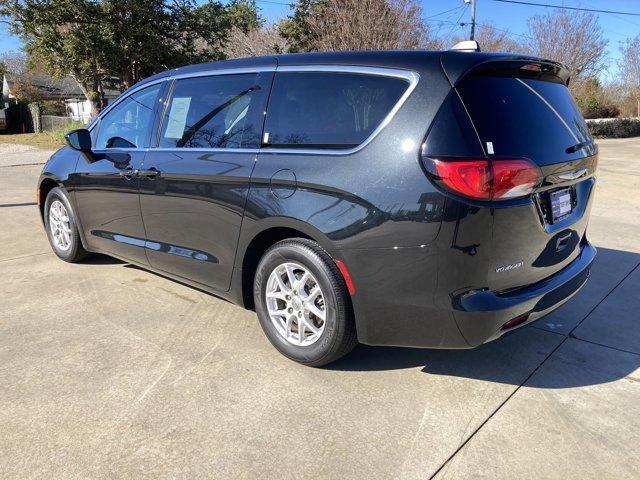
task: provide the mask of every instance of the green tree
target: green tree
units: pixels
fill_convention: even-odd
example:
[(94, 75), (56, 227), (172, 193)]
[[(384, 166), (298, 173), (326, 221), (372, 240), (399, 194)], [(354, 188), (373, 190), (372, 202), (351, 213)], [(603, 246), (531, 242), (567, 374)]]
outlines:
[(589, 77), (591, 78), (581, 79), (578, 84), (574, 87), (574, 97), (585, 118), (610, 118), (617, 117), (620, 111), (614, 100), (605, 89), (599, 79), (595, 77)]
[(189, 63), (223, 58), (223, 45), (231, 25), (225, 8), (219, 1), (211, 1), (199, 6), (192, 0), (0, 0), (0, 15), (8, 17), (12, 30), (22, 36), (27, 51), (34, 61), (41, 63), (50, 74), (60, 77), (70, 74), (75, 77), (96, 111), (104, 107), (103, 83), (106, 78), (119, 77), (123, 90), (143, 78), (159, 71)]
[(78, 81), (88, 98), (99, 107), (99, 80), (105, 73), (99, 66), (105, 63), (105, 54), (108, 48), (107, 31), (101, 25), (102, 12), (99, 5), (87, 0), (50, 0), (40, 1), (0, 0), (0, 14), (9, 17), (13, 31), (20, 34), (24, 40), (31, 63), (40, 63), (53, 75), (61, 77), (70, 72)]
[(287, 18), (281, 22), (279, 27), (280, 35), (287, 41), (287, 51), (291, 53), (296, 52), (306, 52), (314, 50), (314, 35), (309, 20), (313, 12), (321, 9), (325, 0), (299, 0), (292, 6), (293, 12)]
[(228, 20), (232, 26), (236, 27), (246, 34), (252, 31), (261, 29), (264, 24), (264, 20), (261, 16), (255, 0), (233, 0), (226, 6), (227, 16)]

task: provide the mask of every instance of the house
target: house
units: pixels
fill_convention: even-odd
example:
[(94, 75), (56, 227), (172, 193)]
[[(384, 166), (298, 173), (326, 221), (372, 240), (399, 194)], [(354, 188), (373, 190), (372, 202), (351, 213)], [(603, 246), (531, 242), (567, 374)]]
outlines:
[[(71, 76), (67, 76), (61, 79), (57, 79), (44, 74), (35, 74), (27, 73), (19, 75), (8, 73), (3, 77), (2, 94), (6, 104), (10, 103), (11, 99), (15, 99), (19, 90), (28, 90), (29, 95), (44, 101), (60, 101), (64, 102), (67, 117), (87, 123), (91, 117), (91, 104), (84, 94), (77, 81)], [(107, 104), (114, 100), (121, 92), (112, 85), (116, 82), (112, 80), (104, 90), (105, 97)]]

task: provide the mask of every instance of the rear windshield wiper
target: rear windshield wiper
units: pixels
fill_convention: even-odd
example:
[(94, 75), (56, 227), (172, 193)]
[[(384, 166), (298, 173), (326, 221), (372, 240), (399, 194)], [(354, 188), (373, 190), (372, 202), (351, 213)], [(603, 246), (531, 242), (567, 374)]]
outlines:
[(582, 142), (572, 146), (566, 149), (566, 153), (569, 154), (573, 153), (584, 148), (594, 145), (593, 139), (588, 141)]

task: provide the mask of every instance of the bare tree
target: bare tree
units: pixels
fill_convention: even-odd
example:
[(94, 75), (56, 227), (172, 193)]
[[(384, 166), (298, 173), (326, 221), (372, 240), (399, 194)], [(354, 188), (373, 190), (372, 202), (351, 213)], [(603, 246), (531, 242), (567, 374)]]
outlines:
[(314, 6), (308, 20), (313, 45), (312, 49), (323, 51), (366, 50), (414, 49), (431, 47), (433, 43), (428, 26), (422, 19), (422, 7), (414, 0), (327, 0)]
[(27, 71), (27, 58), (25, 54), (21, 53), (13, 52), (6, 53), (0, 54), (0, 61), (4, 66), (6, 72), (12, 73), (16, 75), (21, 75)]
[(284, 52), (286, 48), (286, 42), (284, 38), (280, 36), (277, 26), (271, 24), (270, 26), (254, 29), (245, 33), (239, 27), (233, 27), (230, 32), (227, 41), (224, 52), (228, 58), (236, 58), (275, 54)]
[(623, 88), (627, 96), (632, 97), (636, 103), (636, 114), (640, 118), (640, 34), (631, 39), (627, 39), (620, 47), (622, 55), (618, 62)]
[[(518, 52), (525, 53), (527, 50), (527, 46), (517, 42), (513, 39), (508, 31), (504, 30), (499, 30), (491, 24), (483, 24), (478, 27), (475, 32), (475, 39), (480, 46), (482, 51), (493, 52)], [(467, 36), (454, 36), (451, 45), (467, 39)]]
[(531, 53), (560, 62), (568, 67), (574, 80), (582, 78), (594, 77), (605, 68), (605, 50), (608, 43), (595, 15), (589, 12), (573, 12), (569, 13), (565, 10), (558, 10), (545, 15), (536, 15), (529, 20), (529, 32)]

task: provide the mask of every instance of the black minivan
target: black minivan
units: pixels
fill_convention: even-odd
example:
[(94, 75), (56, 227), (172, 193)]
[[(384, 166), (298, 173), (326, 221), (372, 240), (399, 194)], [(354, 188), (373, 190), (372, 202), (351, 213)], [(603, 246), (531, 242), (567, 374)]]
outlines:
[(470, 349), (544, 316), (574, 295), (585, 284), (596, 252), (585, 237), (595, 182), (597, 148), (567, 88), (568, 70), (554, 61), (518, 55), (452, 50), (448, 51), (364, 52), (295, 54), (193, 65), (157, 74), (128, 89), (85, 129), (67, 134), (68, 145), (55, 153), (45, 166), (38, 184), (38, 201), (51, 247), (61, 259), (75, 263), (92, 251), (110, 255), (196, 287), (255, 310), (268, 339), (286, 356), (307, 365), (325, 365), (350, 351), (357, 344)]

